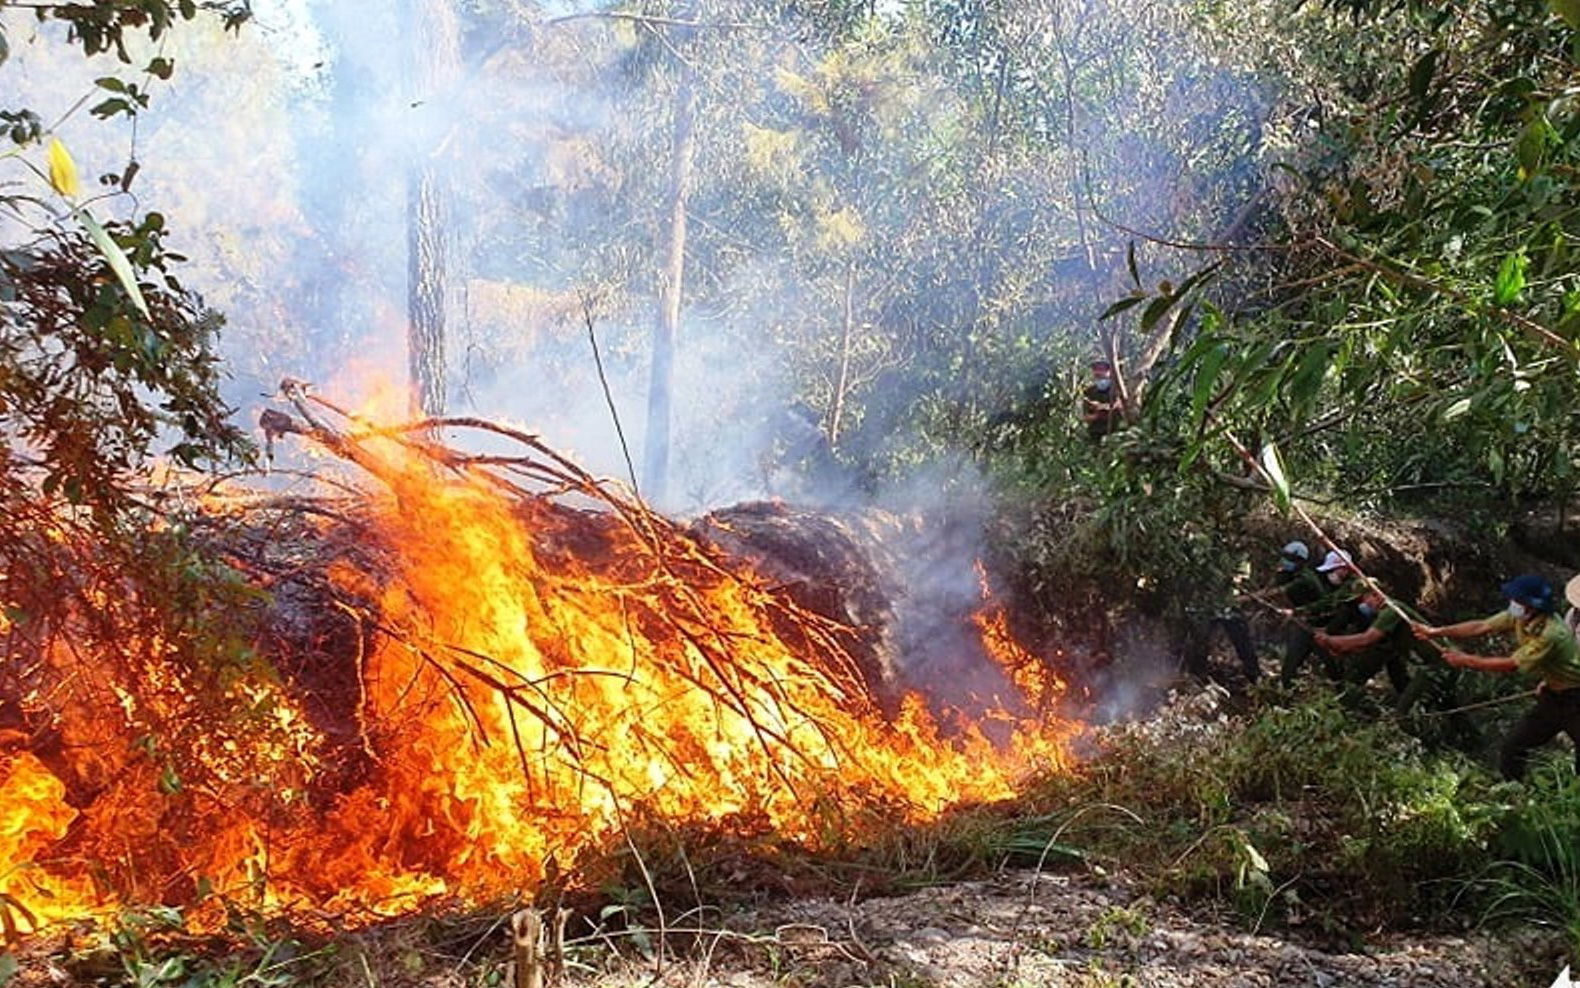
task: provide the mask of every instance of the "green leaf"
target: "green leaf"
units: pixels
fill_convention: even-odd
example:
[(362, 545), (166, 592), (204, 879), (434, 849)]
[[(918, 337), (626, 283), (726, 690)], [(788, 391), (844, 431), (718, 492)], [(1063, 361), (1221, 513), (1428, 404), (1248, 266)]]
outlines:
[(1123, 312), (1146, 300), (1147, 296), (1141, 295), (1133, 295), (1119, 300), (1108, 307), (1099, 317), (1100, 322)]
[(183, 977), (186, 972), (185, 958), (179, 955), (166, 958), (157, 964), (139, 971), (139, 981), (145, 985), (156, 985), (175, 981)]
[(150, 61), (147, 67), (148, 73), (162, 80), (168, 81), (173, 73), (173, 61), (163, 57), (156, 57)]
[(1494, 300), (1499, 305), (1509, 305), (1517, 299), (1526, 284), (1525, 275), (1528, 261), (1523, 252), (1507, 255), (1501, 265), (1495, 281)]
[(84, 209), (78, 209), (75, 214), (93, 242), (103, 256), (137, 310), (146, 318), (150, 316), (149, 309), (139, 287), (129, 259), (104, 228)]
[[(1135, 254), (1135, 243), (1132, 239), (1127, 246), (1127, 262), (1129, 273), (1136, 288), (1140, 289), (1141, 286)], [(1580, 4), (1580, 0), (1575, 0), (1573, 1)]]
[(1548, 0), (1548, 5), (1553, 12), (1563, 19), (1566, 24), (1573, 30), (1580, 31), (1580, 0)]
[[(0, 955), (0, 986), (4, 986), (12, 980), (19, 971), (19, 965), (14, 955), (8, 951)], [(3, 51), (3, 45), (0, 45), (0, 51)], [(4, 36), (0, 36), (1, 41)]]
[(1538, 170), (1544, 159), (1552, 129), (1544, 117), (1538, 115), (1523, 128), (1515, 144), (1515, 154), (1526, 177)]
[(1191, 421), (1196, 422), (1201, 420), (1217, 379), (1229, 355), (1228, 348), (1220, 344), (1216, 344), (1203, 355), (1197, 367), (1193, 389)]
[(111, 98), (98, 103), (90, 109), (90, 113), (98, 119), (107, 119), (119, 114), (132, 114), (133, 110), (131, 106), (126, 100), (118, 98)]
[(1187, 278), (1177, 289), (1173, 294), (1177, 297), (1184, 295), (1214, 275), (1223, 266), (1221, 261), (1210, 265)]
[(1145, 333), (1151, 330), (1156, 324), (1178, 300), (1179, 296), (1172, 294), (1163, 294), (1154, 299), (1144, 312), (1140, 324), (1141, 331)]
[(1326, 340), (1319, 340), (1306, 349), (1289, 380), (1287, 393), (1292, 404), (1298, 407), (1307, 404), (1316, 396), (1330, 363), (1331, 351), (1331, 343)]
[(1431, 87), (1439, 55), (1438, 50), (1434, 49), (1417, 60), (1408, 73), (1408, 88), (1416, 106), (1406, 127), (1413, 128), (1423, 121), (1435, 103), (1435, 95)]
[(1269, 443), (1262, 450), (1260, 459), (1262, 468), (1272, 486), (1275, 501), (1281, 510), (1287, 511), (1291, 505), (1290, 488), (1276, 445)]
[(1442, 416), (1442, 420), (1446, 423), (1464, 415), (1469, 411), (1472, 405), (1472, 398), (1466, 397), (1456, 401), (1446, 408)]

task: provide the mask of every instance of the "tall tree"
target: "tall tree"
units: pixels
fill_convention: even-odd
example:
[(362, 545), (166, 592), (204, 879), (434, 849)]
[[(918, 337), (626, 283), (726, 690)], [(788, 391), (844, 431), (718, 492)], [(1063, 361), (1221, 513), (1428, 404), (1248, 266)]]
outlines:
[(410, 48), (409, 74), (412, 105), (426, 125), (416, 129), (420, 139), (407, 177), (407, 234), (408, 276), (407, 285), (409, 392), (413, 414), (442, 415), (446, 402), (445, 316), (448, 287), (448, 258), (446, 222), (449, 208), (449, 193), (442, 165), (445, 124), (444, 104), (454, 89), (460, 68), (460, 29), (452, 6), (442, 0), (409, 0)]
[[(687, 232), (687, 203), (690, 195), (695, 148), (696, 81), (694, 71), (677, 52), (676, 59), (681, 62), (674, 106), (671, 161), (663, 265), (659, 272), (659, 308), (653, 332), (651, 373), (648, 400), (648, 425), (644, 461), (644, 482), (646, 497), (658, 504), (666, 497), (670, 448), (670, 424), (673, 395), (674, 353), (682, 300)], [(687, 8), (694, 17), (694, 8)]]

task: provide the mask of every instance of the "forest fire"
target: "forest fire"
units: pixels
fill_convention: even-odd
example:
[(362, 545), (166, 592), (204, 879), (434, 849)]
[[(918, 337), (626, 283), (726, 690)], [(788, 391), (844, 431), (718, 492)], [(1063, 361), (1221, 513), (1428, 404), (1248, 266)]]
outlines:
[[(1061, 768), (1077, 724), (1042, 714), (1064, 684), (1010, 639), (994, 606), (977, 618), (984, 644), (1024, 695), (995, 716), (994, 743), (977, 725), (944, 721), (921, 693), (907, 693), (889, 717), (850, 648), (856, 630), (802, 607), (738, 561), (596, 482), (528, 436), (469, 420), (444, 423), (514, 444), (511, 454), (466, 455), (437, 444), (435, 425), (379, 431), (348, 418), (326, 426), (327, 406), (297, 393), (294, 415), (265, 414), (272, 436), (299, 433), (378, 477), (389, 493), (303, 502), (265, 496), (208, 495), (196, 526), (231, 531), (224, 544), (255, 621), (234, 665), (220, 672), (181, 658), (158, 617), (117, 631), (118, 652), (57, 627), (35, 637), (6, 632), (13, 656), (39, 646), (5, 688), (13, 710), (0, 744), (0, 911), (9, 933), (109, 913), (129, 902), (188, 906), (194, 925), (218, 923), (227, 904), (346, 924), (414, 909), (437, 898), (476, 903), (579, 872), (595, 880), (600, 850), (617, 845), (627, 828), (654, 821), (776, 833), (810, 845), (884, 822), (928, 820), (952, 805), (1009, 798), (1027, 774)], [(99, 616), (79, 613), (73, 627), (89, 627)]]

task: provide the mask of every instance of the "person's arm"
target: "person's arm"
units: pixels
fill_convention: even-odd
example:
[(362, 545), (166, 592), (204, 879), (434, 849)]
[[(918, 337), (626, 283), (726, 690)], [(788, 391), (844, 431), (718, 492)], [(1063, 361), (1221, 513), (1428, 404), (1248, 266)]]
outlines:
[(1444, 637), (1457, 639), (1481, 636), (1503, 630), (1494, 619), (1478, 619), (1442, 626), (1436, 626), (1421, 624), (1413, 624), (1412, 629), (1417, 637), (1422, 638)]
[(1517, 671), (1519, 663), (1511, 656), (1480, 656), (1455, 650), (1444, 650), (1443, 658), (1451, 666), (1486, 672), (1505, 674)]
[(1374, 626), (1357, 633), (1344, 635), (1331, 635), (1321, 632), (1315, 633), (1314, 640), (1317, 645), (1328, 651), (1343, 653), (1361, 650), (1385, 638), (1385, 634)]

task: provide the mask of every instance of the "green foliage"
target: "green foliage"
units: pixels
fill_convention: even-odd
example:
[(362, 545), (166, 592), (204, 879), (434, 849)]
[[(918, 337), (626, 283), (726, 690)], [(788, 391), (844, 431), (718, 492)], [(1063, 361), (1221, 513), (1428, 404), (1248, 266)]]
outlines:
[[(249, 0), (100, 0), (94, 3), (28, 4), (38, 20), (58, 20), (67, 23), (69, 40), (80, 46), (86, 56), (111, 51), (123, 62), (131, 61), (126, 45), (128, 35), (146, 34), (151, 40), (158, 40), (180, 21), (190, 21), (204, 11), (220, 16), (228, 29), (239, 29), (251, 16)], [(9, 5), (0, 2), (0, 10)]]
[(121, 913), (110, 928), (103, 954), (72, 957), (72, 965), (84, 969), (81, 973), (116, 979), (116, 983), (143, 988), (277, 988), (319, 981), (330, 969), (336, 953), (331, 947), (308, 950), (298, 940), (234, 928), (237, 938), (216, 951), (216, 944), (196, 939), (187, 933), (186, 918), (178, 908), (154, 907)]
[[(1572, 259), (1580, 245), (1580, 224), (1565, 203), (1580, 159), (1580, 124), (1565, 82), (1573, 72), (1573, 29), (1538, 4), (1486, 1), (1452, 13), (1422, 6), (1335, 5), (1366, 17), (1371, 40), (1358, 59), (1349, 46), (1309, 45), (1289, 74), (1326, 69), (1325, 96), (1338, 111), (1326, 114), (1319, 141), (1292, 144), (1281, 167), (1289, 178), (1262, 221), (1271, 250), (1237, 253), (1212, 281), (1194, 285), (1206, 316), (1174, 339), (1147, 398), (1146, 416), (1159, 428), (1174, 422), (1187, 459), (1224, 429), (1276, 443), (1294, 475), (1312, 489), (1393, 491), (1486, 485), (1508, 494), (1565, 496), (1574, 489), (1572, 464), (1580, 431), (1575, 388), (1577, 311)], [(1109, 310), (1143, 306), (1152, 323), (1178, 292), (1138, 291)], [(1352, 21), (1307, 14), (1303, 27), (1334, 36), (1354, 29)]]
[(101, 253), (84, 238), (60, 234), (48, 247), (0, 254), (0, 279), (7, 297), (0, 310), (0, 424), (26, 445), (7, 454), (19, 466), (37, 456), (42, 472), (42, 494), (62, 493), (71, 502), (90, 506), (105, 517), (125, 503), (131, 473), (142, 467), (157, 441), (171, 438), (168, 454), (177, 464), (223, 463), (252, 455), (246, 435), (227, 420), (231, 410), (218, 398), (219, 362), (213, 345), (220, 320), (182, 287), (168, 266), (175, 259), (162, 248), (163, 218), (154, 212), (137, 225), (113, 224), (108, 232), (145, 278), (146, 315), (115, 279), (103, 277)]
[[(1070, 808), (1054, 816), (1065, 830), (1061, 840), (1119, 860), (1151, 877), (1161, 892), (1218, 899), (1234, 906), (1255, 925), (1278, 919), (1356, 930), (1370, 923), (1454, 916), (1468, 883), (1491, 861), (1490, 842), (1504, 808), (1485, 774), (1450, 755), (1429, 753), (1389, 722), (1358, 722), (1331, 698), (1284, 707), (1267, 707), (1244, 722), (1190, 723), (1188, 718), (1117, 733), (1105, 754), (1079, 777), (1052, 780), (1036, 799), (1060, 801)], [(1085, 811), (1091, 806), (1122, 806), (1135, 817)]]
[(1561, 930), (1574, 950), (1580, 950), (1580, 781), (1566, 760), (1545, 763), (1533, 775), (1531, 786), (1519, 795), (1501, 820), (1493, 847), (1502, 859), (1492, 864), (1475, 883), (1477, 893), (1485, 902), (1490, 919), (1512, 919)]
[[(221, 399), (217, 333), (222, 320), (179, 282), (174, 267), (184, 259), (164, 248), (165, 217), (152, 211), (135, 220), (100, 223), (82, 205), (75, 163), (57, 138), (45, 133), (33, 111), (8, 111), (0, 119), (17, 149), (6, 156), (26, 163), (70, 210), (64, 215), (41, 197), (5, 192), (0, 203), (24, 221), (38, 223), (25, 245), (0, 251), (0, 424), (11, 441), (1, 453), (7, 498), (23, 497), (35, 481), (44, 500), (60, 495), (73, 504), (86, 506), (107, 530), (130, 501), (130, 485), (152, 456), (161, 453), (184, 468), (249, 460), (253, 451), (244, 433), (227, 421), (231, 411)], [(159, 40), (176, 21), (193, 19), (202, 10), (216, 12), (234, 26), (247, 16), (245, 3), (198, 4), (190, 0), (119, 0), (113, 3), (40, 5), (31, 8), (40, 20), (59, 19), (68, 24), (68, 37), (90, 55), (110, 50), (128, 62), (125, 42), (131, 33)], [(94, 110), (99, 116), (134, 113), (148, 104), (148, 94), (138, 85), (107, 76), (96, 84), (114, 97)], [(47, 175), (20, 155), (47, 138)], [(173, 63), (160, 55), (144, 69), (152, 77), (168, 79)], [(129, 182), (134, 164), (115, 183)]]
[(1102, 951), (1118, 936), (1132, 940), (1145, 936), (1150, 928), (1150, 922), (1144, 913), (1132, 907), (1111, 906), (1097, 918), (1087, 932), (1086, 939), (1087, 945), (1093, 950)]

